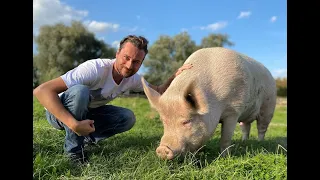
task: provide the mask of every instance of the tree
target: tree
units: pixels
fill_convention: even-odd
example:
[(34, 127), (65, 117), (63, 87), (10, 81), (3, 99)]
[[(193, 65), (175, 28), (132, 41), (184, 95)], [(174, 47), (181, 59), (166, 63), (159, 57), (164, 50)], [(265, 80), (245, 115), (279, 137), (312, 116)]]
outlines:
[(145, 61), (143, 65), (147, 68), (147, 72), (144, 76), (148, 82), (155, 84), (161, 84), (171, 76), (183, 63), (189, 55), (197, 49), (195, 42), (191, 40), (190, 36), (187, 32), (183, 32), (178, 34), (172, 38), (166, 35), (160, 36), (158, 40), (150, 47), (148, 57)]
[(201, 44), (200, 46), (201, 48), (214, 47), (224, 47), (225, 45), (232, 46), (235, 44), (229, 40), (229, 36), (226, 34), (210, 34), (206, 37), (202, 38)]
[(287, 77), (284, 77), (282, 78), (279, 77), (275, 79), (276, 83), (277, 91), (277, 95), (279, 96), (286, 97), (287, 95)]
[[(38, 70), (35, 65), (35, 61), (33, 60), (33, 88), (37, 87), (39, 84), (39, 79), (38, 76), (39, 78)], [(33, 59), (34, 59), (35, 56), (33, 54)]]
[(52, 26), (41, 26), (39, 35), (35, 39), (36, 44), (37, 42), (38, 54), (34, 58), (35, 65), (41, 76), (39, 80), (41, 82), (43, 82), (61, 75), (81, 63), (87, 60), (97, 58), (111, 58), (115, 56), (116, 50), (103, 42), (103, 41), (96, 39), (93, 33), (89, 32), (81, 23), (77, 21), (73, 21), (70, 27), (60, 23), (58, 23)]
[(175, 53), (173, 59), (180, 63), (182, 65), (183, 63), (188, 57), (190, 55), (196, 50), (198, 49), (195, 42), (193, 40), (192, 41), (190, 36), (187, 32), (183, 32), (173, 37), (174, 47)]

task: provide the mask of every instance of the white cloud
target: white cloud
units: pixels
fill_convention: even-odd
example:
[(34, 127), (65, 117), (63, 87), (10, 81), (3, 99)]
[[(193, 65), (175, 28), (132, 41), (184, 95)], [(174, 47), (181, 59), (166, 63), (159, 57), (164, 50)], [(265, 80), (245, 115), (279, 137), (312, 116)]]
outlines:
[(112, 47), (119, 48), (120, 44), (120, 42), (118, 41), (113, 41), (111, 45)]
[(85, 21), (84, 23), (88, 28), (88, 30), (96, 33), (108, 31), (107, 30), (115, 31), (114, 32), (118, 30), (119, 26), (119, 24), (115, 24), (103, 22), (91, 21)]
[(223, 28), (227, 26), (228, 23), (225, 21), (221, 21), (216, 23), (215, 23), (207, 25), (208, 26), (203, 26), (199, 28), (202, 30), (208, 30), (215, 31)]
[(272, 16), (270, 20), (272, 23), (276, 21), (277, 20), (277, 16)]
[(129, 28), (128, 31), (130, 32), (134, 32), (138, 30), (138, 27), (136, 26), (132, 28)]
[(65, 4), (60, 2), (60, 0), (33, 0), (33, 24), (38, 27), (45, 24), (52, 24), (60, 22), (64, 23), (68, 23), (72, 20), (80, 20), (87, 16), (88, 15), (88, 11), (84, 10), (77, 10)]
[(273, 70), (273, 73), (272, 73), (275, 78), (280, 78), (287, 77), (287, 68), (283, 68), (281, 69), (277, 69)]
[(189, 30), (186, 28), (181, 28), (181, 30), (179, 31), (183, 32), (187, 32)]
[(244, 12), (240, 12), (239, 16), (237, 18), (239, 19), (243, 18), (248, 17), (252, 14), (251, 13), (250, 11), (242, 11)]
[[(39, 27), (43, 25), (52, 25), (56, 23), (63, 23), (67, 25), (73, 20), (82, 21), (88, 16), (89, 12), (85, 10), (78, 10), (64, 3), (59, 0), (33, 0), (33, 32), (37, 36), (39, 32)], [(120, 25), (111, 23), (103, 22), (99, 22), (92, 20), (86, 20), (84, 23), (85, 26), (87, 26), (88, 30), (96, 33), (103, 32), (109, 30), (113, 31), (117, 31)]]

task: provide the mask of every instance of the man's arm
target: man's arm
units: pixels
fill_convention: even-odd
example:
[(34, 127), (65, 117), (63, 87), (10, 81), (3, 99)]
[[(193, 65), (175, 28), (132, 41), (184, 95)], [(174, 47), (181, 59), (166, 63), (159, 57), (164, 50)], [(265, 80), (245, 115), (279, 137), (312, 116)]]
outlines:
[[(58, 94), (66, 90), (67, 88), (66, 84), (64, 82), (61, 77), (59, 77), (44, 83), (40, 85), (35, 89), (34, 89), (33, 93), (42, 105), (50, 112), (60, 121), (62, 122), (72, 130), (79, 135), (86, 135), (94, 131), (94, 127), (92, 127), (87, 123), (91, 123), (87, 121), (81, 122), (83, 121), (77, 121), (66, 109), (61, 102), (60, 98), (59, 98)], [(89, 125), (84, 125), (87, 124)]]
[(163, 94), (170, 85), (174, 78), (178, 76), (183, 70), (189, 69), (194, 66), (191, 65), (193, 64), (186, 64), (184, 65), (177, 70), (176, 73), (171, 76), (164, 84), (157, 86), (150, 84), (149, 85), (152, 89), (156, 90), (158, 93)]

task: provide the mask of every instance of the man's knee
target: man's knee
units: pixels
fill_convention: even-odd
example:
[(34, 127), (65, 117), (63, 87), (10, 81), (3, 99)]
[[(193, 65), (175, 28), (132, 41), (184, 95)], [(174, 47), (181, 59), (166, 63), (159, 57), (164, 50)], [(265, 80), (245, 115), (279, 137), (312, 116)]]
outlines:
[(67, 98), (73, 98), (74, 101), (85, 103), (88, 103), (90, 99), (90, 91), (88, 87), (89, 86), (81, 85), (75, 85), (71, 87), (65, 92), (66, 99)]
[(62, 102), (63, 102), (64, 106), (68, 107), (72, 107), (77, 106), (77, 108), (79, 108), (78, 106), (82, 106), (86, 109), (90, 101), (90, 91), (88, 87), (84, 85), (76, 85), (71, 87), (66, 91), (65, 91), (61, 98)]
[(76, 85), (71, 87), (66, 91), (64, 93), (61, 97), (61, 100), (66, 109), (70, 110), (69, 111), (76, 119), (81, 120), (85, 117), (88, 110), (88, 106), (90, 101), (90, 91), (88, 87), (84, 85)]
[(136, 121), (136, 118), (133, 112), (134, 111), (132, 111), (128, 109), (122, 114), (122, 116), (125, 121), (125, 127), (127, 130), (131, 129), (134, 125)]

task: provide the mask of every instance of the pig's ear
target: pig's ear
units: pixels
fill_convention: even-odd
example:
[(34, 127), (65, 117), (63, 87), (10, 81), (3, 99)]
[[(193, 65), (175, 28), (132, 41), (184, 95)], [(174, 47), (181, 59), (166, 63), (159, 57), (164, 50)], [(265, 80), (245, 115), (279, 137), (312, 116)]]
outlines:
[(144, 91), (148, 99), (151, 106), (152, 107), (156, 109), (157, 109), (158, 104), (160, 96), (160, 94), (149, 86), (147, 81), (142, 77), (141, 78), (141, 79), (143, 86)]
[(193, 110), (197, 113), (201, 115), (202, 115), (208, 112), (208, 106), (207, 101), (204, 95), (204, 93), (200, 88), (196, 86), (194, 82), (190, 84), (185, 92), (185, 99), (186, 101)]

